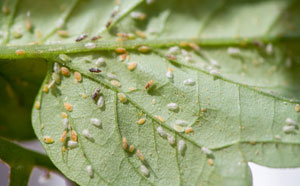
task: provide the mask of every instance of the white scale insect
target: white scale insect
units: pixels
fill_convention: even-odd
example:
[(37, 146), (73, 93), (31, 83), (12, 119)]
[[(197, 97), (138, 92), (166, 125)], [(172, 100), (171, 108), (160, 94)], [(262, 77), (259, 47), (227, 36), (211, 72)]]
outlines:
[(169, 134), (167, 136), (168, 143), (171, 145), (174, 145), (176, 141), (175, 140), (174, 136)]
[(184, 154), (184, 153), (186, 149), (186, 145), (184, 141), (185, 140), (179, 140), (178, 143), (178, 150), (180, 154)]
[(84, 129), (82, 132), (82, 135), (88, 139), (91, 140), (93, 140), (93, 138), (88, 129)]
[(100, 127), (102, 123), (100, 122), (102, 121), (96, 118), (91, 118), (90, 121), (94, 126), (99, 127)]
[(156, 127), (158, 128), (156, 129), (159, 135), (164, 138), (167, 137), (167, 133), (165, 132), (161, 126), (158, 126), (160, 127)]
[(204, 154), (208, 155), (212, 155), (212, 151), (209, 149), (205, 147), (202, 147), (201, 150)]
[(192, 79), (187, 79), (183, 81), (184, 85), (191, 86), (195, 85), (195, 81)]
[(69, 125), (68, 127), (69, 123), (69, 120), (66, 118), (64, 118), (63, 121), (63, 127), (64, 129), (68, 129)]
[(240, 49), (238, 48), (230, 47), (227, 49), (227, 53), (230, 55), (234, 56), (235, 55), (239, 55), (240, 53)]
[(92, 49), (96, 47), (96, 44), (94, 43), (89, 42), (84, 45), (86, 47), (84, 48)]
[(173, 79), (173, 72), (170, 70), (169, 69), (166, 73), (166, 77), (170, 79)]
[(95, 66), (96, 65), (99, 67), (104, 66), (105, 62), (105, 59), (103, 57), (99, 57), (95, 62)]
[(58, 63), (54, 63), (54, 65), (53, 69), (55, 73), (59, 74), (60, 72), (60, 65)]
[(175, 47), (170, 47), (168, 51), (169, 53), (174, 54), (178, 54), (180, 52), (180, 48), (177, 46), (173, 46)]
[(69, 140), (68, 143), (68, 147), (73, 148), (77, 147), (78, 145), (79, 144), (75, 141)]
[(167, 103), (167, 108), (172, 111), (176, 111), (178, 109), (178, 105), (176, 103), (172, 103), (172, 102), (168, 104)]
[(89, 164), (86, 168), (86, 170), (89, 176), (92, 178), (94, 173), (93, 172), (92, 166), (90, 165)]
[(97, 106), (100, 108), (102, 108), (104, 105), (104, 97), (102, 96), (100, 96), (97, 102)]
[(145, 165), (141, 165), (140, 170), (143, 175), (147, 177), (150, 175), (150, 171), (149, 170)]

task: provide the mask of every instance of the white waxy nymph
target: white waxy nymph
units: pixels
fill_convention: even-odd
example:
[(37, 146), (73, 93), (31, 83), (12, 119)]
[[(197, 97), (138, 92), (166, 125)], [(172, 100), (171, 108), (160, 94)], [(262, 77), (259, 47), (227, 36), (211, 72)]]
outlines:
[(101, 120), (100, 120), (96, 118), (91, 118), (90, 121), (94, 126), (99, 127), (101, 126)]
[(210, 59), (209, 61), (211, 65), (217, 68), (219, 68), (220, 67), (219, 63), (215, 60), (214, 59)]
[(180, 133), (185, 131), (185, 128), (188, 124), (188, 122), (184, 120), (176, 120), (173, 126), (173, 127), (177, 132), (181, 132)]
[(174, 78), (173, 77), (173, 72), (169, 70), (166, 72), (166, 77), (170, 79)]
[(176, 141), (175, 140), (174, 136), (169, 134), (167, 134), (167, 138), (168, 142), (170, 145), (174, 145)]
[(230, 55), (239, 55), (240, 53), (240, 49), (238, 48), (230, 47), (227, 49), (227, 53)]
[(87, 130), (89, 129), (85, 129), (82, 131), (82, 135), (86, 137), (87, 139), (92, 140), (93, 138), (89, 131)]
[(177, 146), (178, 144), (178, 150), (180, 154), (184, 154), (184, 153), (186, 149), (186, 145), (184, 140), (179, 140)]
[(169, 103), (168, 105), (167, 103), (167, 108), (172, 111), (176, 111), (178, 109), (178, 105), (175, 103)]
[(168, 51), (169, 53), (174, 54), (178, 54), (180, 52), (180, 48), (177, 46), (173, 46), (175, 47), (170, 47)]
[(268, 55), (272, 55), (273, 51), (273, 46), (270, 42), (266, 47), (266, 52)]
[(184, 85), (191, 86), (195, 85), (195, 81), (192, 79), (187, 79), (183, 81)]
[(110, 80), (117, 80), (117, 76), (116, 75), (111, 73), (107, 73), (107, 78)]
[(156, 127), (158, 128), (156, 129), (159, 135), (164, 138), (167, 137), (167, 133), (165, 132), (161, 126), (158, 126), (160, 127)]
[(91, 42), (88, 42), (90, 43), (86, 43), (85, 46), (84, 44), (85, 48), (92, 49), (96, 47), (96, 44)]
[(286, 121), (287, 125), (291, 125), (289, 126), (294, 125), (294, 126), (297, 125), (296, 121), (294, 121), (294, 120), (290, 118), (286, 118), (285, 123)]
[(88, 174), (92, 179), (93, 176), (93, 170), (91, 165), (88, 165), (86, 168), (86, 170)]
[(141, 165), (140, 170), (143, 175), (147, 177), (149, 176), (150, 172), (148, 168), (144, 165)]
[(105, 62), (105, 59), (102, 57), (100, 57), (96, 60), (95, 65), (97, 65), (99, 67), (104, 66)]
[(219, 71), (215, 69), (212, 69), (208, 72), (212, 75), (215, 76), (219, 76), (220, 74), (220, 72)]
[(285, 126), (282, 128), (283, 132), (287, 133), (291, 133), (295, 131), (295, 126), (293, 125), (289, 126)]
[(60, 65), (58, 63), (54, 63), (53, 71), (58, 74), (60, 73)]
[(68, 142), (68, 147), (73, 148), (77, 147), (78, 145), (78, 143), (76, 141), (70, 140)]
[(64, 118), (63, 121), (63, 128), (66, 129), (68, 128), (69, 120), (66, 118)]
[(97, 106), (100, 108), (102, 108), (104, 105), (104, 97), (102, 96), (100, 96), (97, 102)]
[(202, 147), (201, 150), (204, 154), (209, 155), (213, 154), (211, 153), (213, 152), (209, 149), (205, 147)]

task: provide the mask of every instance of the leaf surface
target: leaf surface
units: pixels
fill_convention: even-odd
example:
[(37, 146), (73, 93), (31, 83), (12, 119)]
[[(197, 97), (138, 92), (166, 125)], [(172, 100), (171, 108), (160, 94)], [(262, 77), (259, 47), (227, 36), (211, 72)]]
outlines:
[[(297, 9), (300, 5), (297, 1), (198, 1), (157, 1), (149, 5), (142, 1), (122, 1), (118, 12), (107, 30), (105, 26), (115, 6), (112, 1), (74, 1), (69, 3), (63, 11), (59, 12), (55, 3), (47, 6), (36, 3), (31, 10), (31, 15), (48, 14), (36, 16), (32, 19), (32, 24), (43, 33), (43, 37), (38, 38), (31, 33), (19, 39), (8, 37), (6, 44), (17, 46), (2, 46), (1, 58), (45, 58), (48, 62), (48, 72), (36, 100), (41, 106), (38, 110), (33, 108), (32, 118), (35, 131), (49, 156), (55, 164), (66, 176), (82, 185), (251, 185), (251, 173), (247, 163), (252, 162), (271, 167), (297, 167), (300, 163), (297, 157), (299, 153), (299, 132), (297, 128), (291, 133), (286, 133), (281, 129), (286, 125), (285, 120), (290, 117), (297, 122), (300, 114), (295, 111), (295, 107), (299, 102), (299, 78), (298, 74), (299, 64), (299, 34)], [(51, 82), (54, 61), (70, 69), (70, 77), (60, 76), (61, 82), (47, 93), (43, 92), (43, 87)], [(19, 26), (24, 27), (24, 14), (28, 9), (27, 0), (19, 2), (16, 11), (15, 21), (11, 23), (11, 29)], [(115, 35), (119, 32), (135, 33), (137, 29), (141, 31), (148, 37), (125, 41), (118, 41)], [(136, 152), (131, 153), (122, 149), (122, 140), (125, 136), (129, 145), (134, 145), (145, 157), (144, 162), (139, 159)], [(188, 127), (192, 127), (193, 133), (181, 133), (173, 127), (177, 120), (185, 120)], [(59, 142), (64, 130), (62, 112), (66, 113), (70, 124), (65, 143)], [(99, 108), (92, 96), (98, 87), (104, 99), (104, 108)], [(156, 132), (159, 126), (177, 141), (173, 146)], [(89, 68), (97, 68), (95, 63), (99, 57), (103, 57), (106, 65), (101, 67), (102, 73), (90, 73)], [(119, 47), (127, 48), (130, 59), (120, 62), (120, 55), (113, 51)], [(77, 132), (78, 146), (74, 148), (69, 148), (66, 141), (70, 141), (72, 130)], [(144, 21), (133, 20), (130, 13), (139, 10), (148, 16)], [(168, 49), (173, 46), (179, 46), (184, 50), (170, 57)], [(99, 34), (104, 38), (94, 42), (93, 47), (87, 47), (91, 37)], [(102, 127), (97, 127), (91, 124), (91, 118), (97, 118), (102, 121)], [(74, 42), (79, 35), (85, 33), (90, 36), (81, 42)], [(150, 52), (142, 53), (136, 49), (143, 45), (150, 47)], [(48, 136), (54, 139), (54, 143), (45, 145), (43, 137)], [(211, 149), (213, 154), (208, 156), (201, 151), (202, 146)], [(74, 72), (80, 72), (83, 79), (79, 82), (75, 82)], [(172, 111), (166, 106), (170, 103), (176, 103), (179, 109)], [(62, 29), (68, 31), (68, 37), (62, 37), (56, 32)], [(67, 53), (71, 61), (63, 61), (58, 54)], [(185, 142), (186, 148), (182, 151), (178, 149), (180, 139)], [(128, 70), (128, 65), (135, 61), (137, 65), (133, 71)], [(124, 104), (117, 96), (121, 93), (128, 99)], [(20, 56), (15, 54), (16, 49), (23, 49), (26, 53)], [(151, 79), (154, 83), (148, 91), (144, 87)], [(142, 164), (150, 171), (148, 176), (141, 171)], [(173, 79), (167, 78), (166, 73), (173, 68)], [(66, 110), (64, 103), (72, 104), (72, 112)], [(89, 176), (86, 166), (92, 166), (93, 176)], [(88, 139), (84, 134), (87, 128), (93, 139)], [(42, 44), (29, 46), (24, 44), (34, 41)], [(237, 54), (230, 54), (231, 46), (238, 50)], [(136, 124), (143, 117), (146, 123), (140, 125)], [(60, 28), (56, 24), (58, 20), (64, 20)], [(41, 21), (41, 17), (47, 17), (48, 21)], [(193, 83), (187, 86), (186, 79)], [(215, 75), (212, 70), (221, 73)], [(46, 11), (39, 11), (43, 6)]]

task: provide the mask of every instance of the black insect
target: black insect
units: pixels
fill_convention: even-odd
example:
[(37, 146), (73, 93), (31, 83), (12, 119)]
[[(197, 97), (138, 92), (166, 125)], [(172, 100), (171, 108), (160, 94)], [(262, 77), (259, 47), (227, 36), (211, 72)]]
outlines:
[(94, 36), (90, 39), (93, 41), (97, 40), (101, 38), (101, 36), (100, 36), (96, 35), (98, 36)]
[(97, 90), (93, 93), (92, 98), (94, 100), (96, 100), (100, 93), (100, 89), (95, 89)]
[(83, 34), (79, 36), (75, 41), (77, 42), (81, 41), (86, 38), (87, 38), (88, 35), (87, 34)]
[(98, 73), (102, 71), (101, 70), (97, 68), (90, 68), (89, 71), (94, 73)]

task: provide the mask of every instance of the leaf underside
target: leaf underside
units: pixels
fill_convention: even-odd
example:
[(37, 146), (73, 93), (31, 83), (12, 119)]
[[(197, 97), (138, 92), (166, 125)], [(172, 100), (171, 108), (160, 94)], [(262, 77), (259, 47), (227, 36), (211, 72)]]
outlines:
[[(252, 162), (271, 167), (299, 167), (300, 138), (298, 129), (291, 133), (283, 133), (286, 117), (298, 121), (299, 115), (294, 109), (299, 100), (299, 45), (299, 3), (295, 1), (272, 0), (264, 1), (250, 1), (240, 0), (223, 1), (195, 0), (157, 1), (148, 5), (145, 1), (120, 0), (119, 10), (108, 29), (105, 26), (111, 15), (116, 4), (112, 1), (83, 0), (65, 1), (42, 1), (23, 0), (21, 1), (5, 1), (3, 6), (10, 6), (11, 13), (0, 18), (3, 34), (0, 58), (9, 63), (13, 59), (20, 63), (27, 64), (18, 58), (37, 59), (36, 63), (47, 60), (48, 71), (35, 102), (40, 102), (40, 108), (32, 110), (32, 119), (34, 130), (54, 164), (69, 178), (81, 185), (251, 185), (251, 173), (247, 163)], [(66, 144), (59, 141), (64, 130), (62, 112), (67, 112), (70, 128), (78, 133), (78, 147), (68, 148)], [(60, 76), (61, 82), (47, 92), (42, 91), (52, 80), (53, 67), (54, 61), (70, 69), (70, 77)], [(159, 126), (178, 141), (184, 140), (186, 147), (184, 152), (180, 151), (177, 144), (173, 146), (156, 132)], [(127, 41), (117, 41), (116, 32), (135, 33), (138, 29), (148, 37)], [(136, 154), (122, 150), (122, 137), (127, 137), (128, 144), (141, 151), (145, 157), (144, 161), (139, 160)], [(194, 132), (188, 134), (177, 132), (174, 128), (175, 120), (185, 120)], [(180, 52), (172, 58), (168, 57), (168, 48), (176, 45), (185, 50), (192, 60), (187, 62), (186, 56)], [(92, 98), (96, 89), (100, 89), (101, 94), (104, 98), (104, 107), (100, 109)], [(88, 72), (90, 68), (99, 68), (94, 64), (100, 56), (106, 61), (101, 73)], [(122, 46), (127, 48), (129, 59), (120, 62), (120, 55), (113, 50)], [(139, 10), (147, 15), (146, 20), (133, 20), (130, 13)], [(85, 47), (91, 37), (100, 34), (103, 38), (96, 41), (94, 49)], [(96, 127), (90, 123), (90, 118), (97, 118), (102, 121), (102, 127)], [(151, 52), (143, 53), (135, 49), (142, 45), (150, 46)], [(75, 39), (82, 33), (88, 33), (88, 38), (76, 44)], [(33, 28), (32, 32), (25, 31), (26, 19), (30, 19)], [(241, 51), (235, 55), (228, 54), (228, 46), (237, 48)], [(207, 156), (200, 150), (203, 146), (212, 150), (213, 156)], [(176, 103), (179, 108), (173, 112), (166, 107), (168, 103)], [(182, 46), (183, 42), (199, 44), (201, 48)], [(122, 103), (118, 98), (118, 93), (124, 93), (128, 102)], [(81, 72), (82, 81), (75, 82), (74, 72)], [(87, 139), (82, 133), (87, 128), (94, 140)], [(54, 143), (46, 144), (43, 139), (46, 135), (54, 139)], [(139, 169), (144, 164), (150, 172), (148, 177)], [(62, 29), (68, 32), (68, 37), (62, 37), (56, 33)], [(67, 62), (58, 57), (65, 52), (71, 60)], [(14, 38), (16, 29), (22, 30), (22, 38)], [(173, 79), (165, 77), (169, 68), (173, 69)], [(136, 69), (129, 71), (127, 66), (132, 62), (136, 62)], [(144, 87), (151, 79), (154, 83), (148, 91)], [(72, 104), (72, 111), (67, 111), (63, 103)], [(25, 55), (16, 55), (16, 49), (24, 49)], [(94, 173), (89, 177), (86, 166), (91, 166)], [(189, 79), (195, 82), (191, 85), (187, 85), (182, 82)], [(216, 76), (210, 73), (213, 68), (221, 74)], [(145, 123), (141, 125), (136, 124), (141, 118), (145, 118)], [(115, 86), (111, 79), (120, 82), (120, 86)], [(213, 66), (212, 61), (218, 61), (219, 67)], [(26, 45), (31, 42), (38, 42), (38, 45)], [(266, 50), (268, 44), (272, 47), (271, 51)], [(30, 11), (30, 17), (26, 16), (26, 11)], [(70, 140), (70, 130), (66, 141)], [(62, 26), (56, 27), (60, 21)]]

